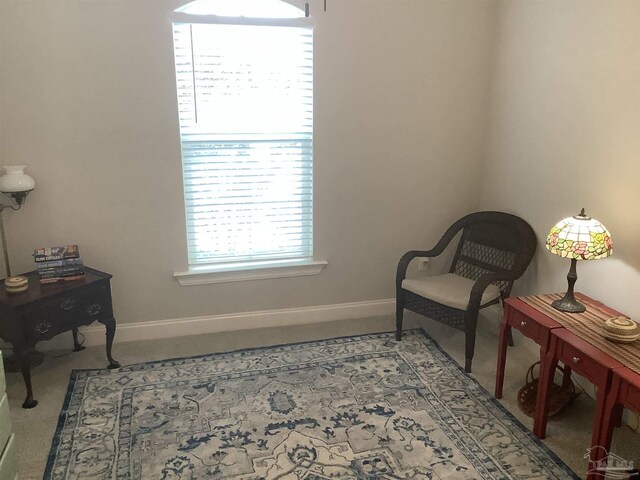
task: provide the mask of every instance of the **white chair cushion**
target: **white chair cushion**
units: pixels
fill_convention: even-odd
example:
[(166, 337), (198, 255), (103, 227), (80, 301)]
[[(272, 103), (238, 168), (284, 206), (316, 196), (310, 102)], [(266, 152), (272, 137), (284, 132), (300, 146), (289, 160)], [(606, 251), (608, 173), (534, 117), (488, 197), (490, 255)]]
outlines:
[[(457, 275), (452, 273), (425, 277), (417, 279), (404, 279), (401, 287), (420, 296), (450, 307), (462, 310), (466, 310), (469, 302), (471, 291), (475, 281)], [(500, 288), (490, 283), (482, 295), (481, 306), (500, 297)]]

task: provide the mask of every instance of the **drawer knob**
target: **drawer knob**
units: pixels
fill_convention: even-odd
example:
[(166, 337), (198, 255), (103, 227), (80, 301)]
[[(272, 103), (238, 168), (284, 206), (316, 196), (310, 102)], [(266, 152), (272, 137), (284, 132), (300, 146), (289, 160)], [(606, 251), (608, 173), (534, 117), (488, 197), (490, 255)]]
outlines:
[(521, 324), (519, 324), (523, 327), (524, 327), (528, 324), (527, 323), (526, 321), (521, 321)]
[(71, 298), (65, 300), (60, 304), (60, 308), (65, 311), (68, 311), (72, 309), (76, 306), (77, 302), (75, 299)]
[(51, 327), (51, 323), (47, 322), (48, 321), (45, 321), (41, 322), (35, 326), (35, 331), (40, 334), (44, 334), (44, 333), (48, 332)]
[(575, 357), (575, 355), (572, 359), (572, 361), (575, 365), (576, 364), (580, 361), (580, 358), (579, 357)]
[(99, 304), (91, 304), (87, 309), (87, 313), (92, 316), (93, 316), (97, 315), (100, 311), (101, 309), (101, 305)]

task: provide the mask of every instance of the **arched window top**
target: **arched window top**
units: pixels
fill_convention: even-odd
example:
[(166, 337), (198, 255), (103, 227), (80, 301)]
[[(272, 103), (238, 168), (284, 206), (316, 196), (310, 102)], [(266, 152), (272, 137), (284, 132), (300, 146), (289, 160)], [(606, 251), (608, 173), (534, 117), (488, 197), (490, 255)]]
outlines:
[(198, 15), (214, 15), (224, 17), (238, 17), (271, 19), (275, 18), (284, 19), (296, 19), (305, 17), (304, 11), (290, 4), (280, 0), (195, 0), (175, 10), (175, 12)]

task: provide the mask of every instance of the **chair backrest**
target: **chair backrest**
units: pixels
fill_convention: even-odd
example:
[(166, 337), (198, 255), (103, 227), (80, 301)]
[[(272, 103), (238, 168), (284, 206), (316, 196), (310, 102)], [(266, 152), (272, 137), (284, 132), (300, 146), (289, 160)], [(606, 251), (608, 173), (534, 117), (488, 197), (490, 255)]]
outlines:
[(530, 225), (522, 219), (514, 215), (501, 212), (488, 211), (472, 213), (464, 217), (454, 224), (451, 229), (457, 226), (456, 231), (462, 230), (462, 234), (449, 272), (474, 280), (487, 273), (497, 273), (508, 272), (513, 274), (513, 279), (494, 282), (500, 289), (504, 299), (509, 296), (514, 280), (523, 274), (531, 260), (536, 248), (536, 236)]

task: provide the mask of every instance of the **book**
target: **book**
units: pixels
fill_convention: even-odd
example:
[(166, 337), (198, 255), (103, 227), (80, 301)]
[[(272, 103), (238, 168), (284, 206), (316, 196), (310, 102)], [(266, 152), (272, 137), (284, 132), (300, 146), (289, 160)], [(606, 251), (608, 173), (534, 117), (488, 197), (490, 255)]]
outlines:
[(37, 272), (41, 277), (47, 275), (52, 276), (50, 275), (67, 274), (77, 274), (84, 273), (84, 267), (72, 267), (70, 268), (56, 268), (39, 271)]
[(84, 270), (84, 266), (82, 265), (70, 265), (72, 266), (59, 267), (55, 267), (37, 268), (38, 273), (42, 273), (59, 272), (65, 271)]
[(81, 280), (85, 278), (85, 274), (80, 274), (82, 275), (78, 275), (62, 277), (40, 278), (40, 283), (43, 284), (56, 283), (62, 281), (66, 281)]
[(68, 267), (77, 266), (82, 267), (83, 265), (81, 258), (68, 258), (61, 260), (54, 260), (38, 262), (37, 265), (38, 272), (42, 269), (53, 268), (64, 268)]
[(80, 257), (78, 245), (67, 245), (65, 246), (61, 246), (41, 248), (35, 249), (34, 254), (34, 258), (36, 263), (51, 261), (61, 260)]
[(84, 269), (71, 269), (73, 270), (58, 271), (54, 270), (54, 271), (40, 273), (39, 276), (41, 279), (46, 278), (64, 277), (69, 276), (84, 275)]
[(45, 262), (36, 265), (38, 273), (57, 271), (79, 270), (83, 270), (84, 266), (81, 261), (77, 262), (68, 265), (54, 266), (46, 266), (44, 265), (51, 262)]

